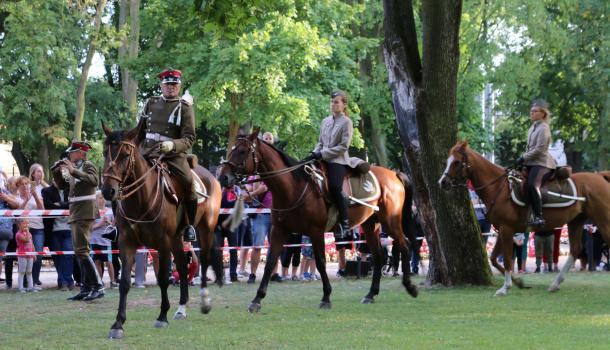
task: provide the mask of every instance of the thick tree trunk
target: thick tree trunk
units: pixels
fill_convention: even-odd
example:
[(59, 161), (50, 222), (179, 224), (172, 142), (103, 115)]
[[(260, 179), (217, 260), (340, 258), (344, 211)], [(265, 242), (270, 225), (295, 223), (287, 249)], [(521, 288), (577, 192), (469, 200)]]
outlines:
[(25, 155), (22, 150), (20, 142), (13, 142), (12, 146), (11, 153), (16, 163), (18, 168), (21, 175), (28, 175), (29, 167), (31, 165), (29, 159)]
[(412, 5), (410, 1), (384, 0), (385, 22), (385, 53), (400, 137), (405, 149), (405, 154), (415, 187), (415, 197), (430, 250), (430, 266), (427, 283), (434, 284), (452, 285), (461, 283), (480, 284), (491, 284), (491, 275), (475, 219), (471, 208), (466, 191), (451, 193), (442, 191), (437, 184), (448, 150), (457, 138), (456, 93), (459, 52), (458, 37), (461, 9), (461, 1), (435, 2), (424, 2), (422, 6), (423, 35), (423, 65), (419, 55)]
[(99, 0), (96, 9), (96, 13), (94, 19), (94, 29), (92, 33), (89, 46), (84, 64), (82, 69), (77, 91), (76, 110), (73, 137), (75, 139), (81, 139), (83, 119), (84, 118), (86, 85), (89, 71), (94, 54), (96, 50), (97, 41), (97, 37), (100, 31), (101, 25), (101, 21), (104, 10), (106, 4), (106, 0)]
[(135, 115), (137, 111), (137, 94), (138, 84), (128, 68), (126, 68), (125, 61), (137, 58), (139, 49), (139, 35), (140, 31), (139, 16), (140, 0), (121, 0), (120, 4), (119, 27), (123, 28), (129, 21), (129, 36), (123, 42), (119, 50), (119, 58), (121, 62), (121, 78), (123, 98), (127, 103), (130, 115)]
[(599, 126), (600, 124), (599, 134), (598, 165), (598, 170), (602, 171), (610, 169), (610, 93), (608, 93), (602, 110), (600, 114), (600, 119)]

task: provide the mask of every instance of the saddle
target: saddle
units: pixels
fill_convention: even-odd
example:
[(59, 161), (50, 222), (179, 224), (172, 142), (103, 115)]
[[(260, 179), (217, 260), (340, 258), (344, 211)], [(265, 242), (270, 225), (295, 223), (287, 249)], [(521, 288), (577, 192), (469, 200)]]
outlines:
[[(367, 169), (365, 173), (361, 173), (356, 169), (348, 168), (348, 170), (342, 184), (343, 193), (349, 198), (348, 205), (350, 207), (363, 205), (365, 203), (376, 207), (377, 201), (381, 195), (380, 185), (377, 178), (374, 173)], [(328, 218), (326, 226), (326, 231), (330, 231), (337, 221), (338, 213), (329, 196), (327, 176), (326, 175), (327, 168), (326, 163), (322, 161), (317, 163), (319, 167), (313, 164), (305, 166), (305, 170), (314, 180), (317, 185), (320, 192), (329, 206)]]
[[(572, 172), (570, 167), (561, 167), (551, 172), (547, 178), (542, 184), (540, 190), (542, 197), (543, 208), (559, 208), (571, 206), (575, 203), (578, 196), (575, 184), (570, 177)], [(525, 207), (525, 182), (527, 178), (527, 171), (520, 172), (516, 171), (512, 171), (508, 177), (512, 202), (520, 206)]]
[[(207, 189), (204, 184), (194, 170), (197, 164), (198, 160), (196, 155), (188, 154), (187, 157), (187, 162), (190, 168), (197, 197), (198, 204), (202, 204), (209, 197)], [(179, 193), (176, 191), (172, 177), (171, 171), (168, 169), (165, 163), (161, 162), (162, 176), (162, 182), (164, 193), (166, 193), (175, 205), (178, 205), (180, 202)]]

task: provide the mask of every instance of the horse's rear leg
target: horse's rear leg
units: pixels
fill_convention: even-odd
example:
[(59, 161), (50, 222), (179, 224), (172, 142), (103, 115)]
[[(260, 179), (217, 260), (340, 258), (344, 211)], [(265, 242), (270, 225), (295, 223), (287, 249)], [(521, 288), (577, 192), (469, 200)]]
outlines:
[[(412, 282), (410, 278), (410, 259), (409, 244), (403, 232), (402, 221), (401, 215), (394, 215), (389, 217), (381, 215), (380, 219), (383, 226), (388, 231), (389, 235), (393, 238), (394, 242), (393, 244), (398, 244), (400, 251), (402, 263), (402, 283), (408, 293), (415, 298), (418, 296), (418, 289)], [(389, 213), (389, 207), (387, 210)]]
[(330, 309), (331, 307), (330, 295), (332, 291), (332, 288), (327, 274), (326, 267), (326, 260), (325, 249), (324, 234), (323, 229), (320, 233), (312, 234), (311, 239), (314, 256), (316, 264), (316, 268), (320, 274), (323, 286), (323, 296), (319, 305), (320, 309)]
[(507, 295), (508, 291), (512, 286), (512, 261), (513, 245), (512, 243), (513, 231), (501, 226), (498, 238), (502, 240), (501, 248), (503, 253), (504, 277), (504, 283), (502, 287), (496, 291), (495, 296), (503, 296)]
[(213, 227), (203, 225), (199, 225), (198, 228), (200, 240), (200, 246), (201, 282), (199, 296), (200, 294), (200, 311), (205, 314), (209, 313), (212, 307), (212, 303), (208, 288), (207, 287), (207, 271), (211, 261), (216, 278), (217, 283), (222, 286), (223, 282), (222, 251), (214, 247), (214, 242)]
[(381, 259), (382, 255), (381, 246), (379, 237), (375, 231), (375, 220), (369, 218), (366, 222), (362, 224), (362, 228), (365, 232), (367, 244), (369, 246), (373, 260), (373, 274), (370, 289), (368, 293), (361, 301), (364, 304), (369, 304), (374, 302), (374, 297), (379, 294), (380, 288), (380, 284), (382, 263)]
[(248, 307), (248, 311), (252, 313), (258, 312), (261, 308), (261, 301), (266, 295), (266, 290), (275, 266), (284, 244), (287, 238), (285, 233), (277, 228), (275, 225), (272, 225), (270, 235), (269, 233), (270, 249), (270, 253), (268, 257), (269, 258), (265, 266), (264, 274), (254, 299), (253, 299)]
[(570, 251), (570, 253), (567, 260), (562, 267), (559, 273), (548, 289), (549, 292), (555, 292), (560, 289), (560, 285), (564, 280), (567, 273), (573, 266), (582, 249), (582, 234), (584, 223), (586, 219), (585, 217), (578, 217), (568, 224)]
[(188, 292), (188, 274), (187, 269), (186, 254), (183, 247), (182, 240), (175, 240), (173, 244), (173, 248), (174, 260), (179, 277), (180, 281), (180, 297), (178, 310), (176, 312), (173, 317), (174, 320), (181, 320), (186, 318), (186, 305), (189, 299)]
[(167, 313), (170, 308), (170, 305), (167, 291), (169, 283), (169, 274), (168, 267), (170, 263), (170, 254), (167, 250), (163, 249), (158, 252), (159, 260), (159, 266), (157, 278), (157, 282), (160, 288), (161, 292), (161, 299), (160, 313), (154, 324), (153, 324), (155, 328), (166, 328), (169, 324), (167, 318)]
[(119, 289), (120, 297), (118, 310), (115, 323), (112, 325), (107, 338), (114, 339), (118, 339), (123, 338), (124, 334), (123, 325), (126, 320), (126, 303), (127, 297), (131, 284), (131, 271), (136, 250), (136, 246), (128, 246), (125, 244), (120, 244), (120, 252), (122, 263), (122, 270), (120, 276), (120, 282)]

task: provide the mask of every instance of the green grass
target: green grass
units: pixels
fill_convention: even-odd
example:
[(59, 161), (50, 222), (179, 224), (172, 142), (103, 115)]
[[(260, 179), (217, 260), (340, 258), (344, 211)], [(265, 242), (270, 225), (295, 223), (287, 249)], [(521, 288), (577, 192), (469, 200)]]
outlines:
[[(571, 273), (558, 293), (550, 294), (546, 290), (554, 275), (525, 275), (526, 282), (532, 289), (512, 289), (507, 297), (492, 296), (502, 281), (497, 277), (495, 286), (421, 289), (417, 300), (408, 296), (397, 279), (384, 277), (380, 294), (373, 305), (362, 305), (359, 301), (368, 289), (370, 280), (346, 280), (333, 282), (332, 310), (319, 310), (317, 306), (321, 295), (321, 283), (288, 282), (271, 285), (260, 313), (252, 315), (245, 311), (256, 290), (254, 286), (243, 283), (210, 288), (214, 306), (211, 314), (203, 315), (198, 312), (198, 288), (190, 288), (191, 298), (186, 321), (171, 321), (168, 329), (155, 329), (151, 326), (157, 316), (160, 297), (158, 288), (132, 289), (129, 295), (127, 320), (124, 340), (106, 340), (108, 330), (114, 319), (118, 301), (118, 291), (109, 291), (104, 299), (91, 304), (65, 301), (67, 293), (49, 290), (36, 294), (0, 291), (0, 349), (56, 349), (87, 348), (94, 349), (131, 348), (282, 349), (334, 349), (554, 349), (606, 348), (610, 342), (610, 303), (608, 273)], [(171, 308), (169, 318), (175, 313), (178, 297), (178, 288), (170, 288)]]

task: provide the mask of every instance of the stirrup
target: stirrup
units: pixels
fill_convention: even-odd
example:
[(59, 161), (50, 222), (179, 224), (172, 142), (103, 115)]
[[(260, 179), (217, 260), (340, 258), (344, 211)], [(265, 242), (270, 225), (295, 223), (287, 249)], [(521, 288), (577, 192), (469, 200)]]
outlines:
[(543, 217), (535, 216), (528, 222), (528, 225), (535, 227), (541, 227), (545, 225), (545, 221)]
[(183, 236), (183, 240), (186, 242), (195, 242), (197, 239), (196, 231), (192, 225), (188, 225), (184, 230)]
[(343, 222), (338, 225), (338, 229), (334, 231), (335, 239), (345, 239), (351, 237), (351, 231), (349, 227), (349, 223)]

